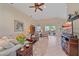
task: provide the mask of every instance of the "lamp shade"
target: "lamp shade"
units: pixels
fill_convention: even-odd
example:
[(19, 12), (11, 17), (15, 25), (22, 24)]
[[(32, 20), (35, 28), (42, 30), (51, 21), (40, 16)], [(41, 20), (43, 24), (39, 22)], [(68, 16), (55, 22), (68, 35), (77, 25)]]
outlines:
[(65, 29), (71, 29), (73, 27), (71, 25), (73, 24), (70, 22), (65, 22), (67, 23), (63, 24), (62, 28)]

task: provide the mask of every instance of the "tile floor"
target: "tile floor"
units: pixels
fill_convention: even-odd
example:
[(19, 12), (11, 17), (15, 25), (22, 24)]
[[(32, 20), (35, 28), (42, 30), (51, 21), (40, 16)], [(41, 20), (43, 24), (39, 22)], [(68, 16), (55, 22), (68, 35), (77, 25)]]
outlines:
[(61, 47), (61, 43), (60, 42), (61, 40), (55, 36), (47, 36), (49, 37), (45, 37), (39, 38), (39, 41), (34, 44), (33, 49), (33, 55), (36, 56), (67, 56), (64, 52)]

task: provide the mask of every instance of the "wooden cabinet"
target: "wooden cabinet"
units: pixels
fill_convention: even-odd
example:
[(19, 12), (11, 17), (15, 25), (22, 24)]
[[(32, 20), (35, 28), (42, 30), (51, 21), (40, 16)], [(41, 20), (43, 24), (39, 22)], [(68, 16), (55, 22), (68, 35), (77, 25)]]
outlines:
[(65, 37), (63, 34), (61, 41), (61, 45), (64, 51), (67, 55), (74, 56), (78, 56), (79, 54), (78, 55), (79, 51), (78, 42), (79, 39), (75, 38), (72, 38), (65, 35)]
[(77, 56), (78, 54), (78, 40), (74, 38), (72, 39), (70, 39), (69, 44), (69, 48), (70, 50), (69, 55), (73, 56)]

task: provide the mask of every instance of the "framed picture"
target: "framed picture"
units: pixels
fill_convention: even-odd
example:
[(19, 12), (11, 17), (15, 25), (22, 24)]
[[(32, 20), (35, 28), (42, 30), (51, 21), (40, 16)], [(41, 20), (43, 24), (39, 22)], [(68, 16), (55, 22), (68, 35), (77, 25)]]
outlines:
[(24, 31), (24, 24), (23, 23), (16, 20), (14, 20), (14, 32), (20, 32)]

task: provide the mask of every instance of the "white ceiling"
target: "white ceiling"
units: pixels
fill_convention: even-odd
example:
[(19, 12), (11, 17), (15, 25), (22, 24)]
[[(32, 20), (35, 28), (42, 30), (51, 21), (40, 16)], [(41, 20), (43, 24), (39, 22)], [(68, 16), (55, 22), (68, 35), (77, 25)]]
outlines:
[(36, 10), (38, 11), (36, 12), (35, 13), (34, 8), (30, 8), (28, 7), (34, 4), (32, 3), (15, 3), (17, 4), (12, 4), (13, 6), (19, 10), (27, 15), (32, 17), (34, 19), (40, 19), (53, 18), (57, 17), (60, 18), (66, 18), (67, 16), (67, 5), (63, 3), (45, 3), (46, 8), (43, 8), (43, 11)]

